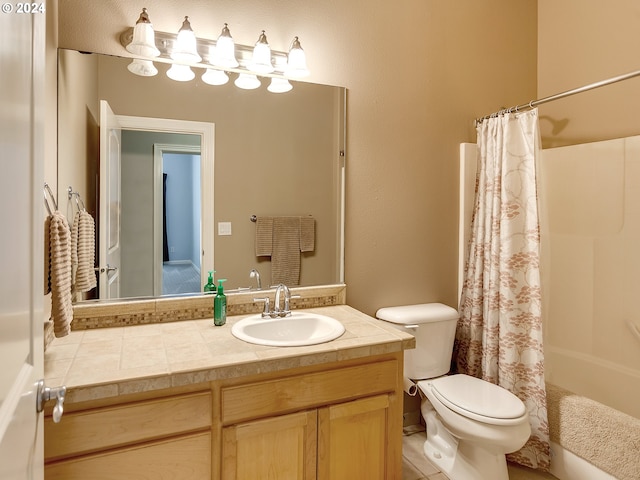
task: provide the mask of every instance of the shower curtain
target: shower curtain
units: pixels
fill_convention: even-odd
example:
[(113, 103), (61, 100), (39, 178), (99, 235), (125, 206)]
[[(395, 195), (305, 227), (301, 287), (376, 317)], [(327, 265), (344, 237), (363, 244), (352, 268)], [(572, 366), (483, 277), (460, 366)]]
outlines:
[(510, 460), (529, 467), (548, 471), (550, 458), (543, 361), (539, 248), (540, 243), (537, 202), (535, 157), (538, 146), (538, 111), (534, 109), (523, 113), (507, 113), (484, 120), (476, 127), (479, 158), (475, 202), (460, 304), (460, 317), (456, 333), (455, 350), (456, 370), (497, 384), (512, 392), (524, 402), (530, 417), (532, 433), (524, 448), (507, 456)]

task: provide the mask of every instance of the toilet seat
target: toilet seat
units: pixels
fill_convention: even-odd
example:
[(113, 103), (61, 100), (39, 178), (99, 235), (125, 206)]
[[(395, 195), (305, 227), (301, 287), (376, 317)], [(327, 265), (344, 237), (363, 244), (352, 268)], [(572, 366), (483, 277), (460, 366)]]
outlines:
[(505, 426), (518, 424), (525, 420), (527, 415), (524, 403), (513, 394), (501, 387), (474, 377), (462, 374), (438, 378), (429, 382), (433, 394), (444, 406), (461, 415), (480, 422), (493, 425), (501, 425)]

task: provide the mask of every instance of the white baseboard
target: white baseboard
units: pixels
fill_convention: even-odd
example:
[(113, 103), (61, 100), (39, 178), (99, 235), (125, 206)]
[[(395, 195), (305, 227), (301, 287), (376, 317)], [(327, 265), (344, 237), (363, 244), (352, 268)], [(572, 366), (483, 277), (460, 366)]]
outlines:
[(616, 478), (605, 472), (599, 469), (582, 458), (565, 449), (555, 442), (551, 442), (551, 464), (550, 473), (560, 480), (616, 480)]

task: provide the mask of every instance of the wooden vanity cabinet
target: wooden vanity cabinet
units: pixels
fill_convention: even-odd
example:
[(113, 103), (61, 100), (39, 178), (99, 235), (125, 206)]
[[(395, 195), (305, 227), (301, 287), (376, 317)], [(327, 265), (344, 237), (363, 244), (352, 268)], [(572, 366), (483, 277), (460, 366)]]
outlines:
[(298, 480), (351, 480), (359, 478), (370, 480), (401, 479), (401, 447), (402, 399), (399, 372), (400, 358), (381, 361), (237, 385), (220, 387), (222, 480), (254, 480), (258, 478), (272, 478)]
[(391, 354), (215, 381), (179, 390), (174, 389), (69, 405), (59, 424), (53, 424), (50, 416), (45, 416), (45, 480), (179, 479), (200, 480), (256, 480), (270, 478), (300, 480), (388, 480), (401, 479), (402, 389), (402, 352)]

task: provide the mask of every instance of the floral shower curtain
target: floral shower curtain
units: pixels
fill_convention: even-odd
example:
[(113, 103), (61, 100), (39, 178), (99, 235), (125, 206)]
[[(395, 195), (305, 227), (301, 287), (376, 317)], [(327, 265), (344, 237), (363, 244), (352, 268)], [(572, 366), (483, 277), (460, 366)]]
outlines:
[(548, 471), (550, 459), (543, 358), (539, 248), (540, 242), (537, 202), (535, 157), (538, 144), (538, 113), (535, 109), (524, 113), (508, 113), (485, 120), (477, 128), (479, 163), (471, 236), (464, 276), (455, 346), (457, 370), (502, 386), (519, 397), (526, 405), (532, 429), (531, 437), (521, 450), (509, 455), (509, 459), (523, 465)]

